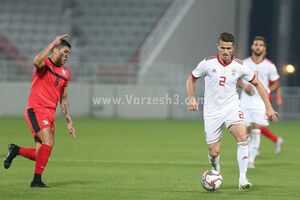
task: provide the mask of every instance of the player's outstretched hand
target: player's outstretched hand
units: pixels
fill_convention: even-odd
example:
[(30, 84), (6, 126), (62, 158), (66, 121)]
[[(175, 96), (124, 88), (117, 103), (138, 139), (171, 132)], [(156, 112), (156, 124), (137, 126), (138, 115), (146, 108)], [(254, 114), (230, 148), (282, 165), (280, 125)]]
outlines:
[(75, 141), (76, 137), (76, 130), (73, 126), (73, 124), (69, 123), (68, 124), (68, 130), (70, 134), (73, 138)]
[(274, 122), (278, 122), (278, 119), (279, 113), (275, 112), (273, 108), (269, 108), (271, 109), (267, 109), (266, 113), (268, 118)]
[(57, 36), (53, 41), (53, 44), (56, 45), (60, 44), (62, 40), (66, 38), (66, 37), (70, 37), (69, 36), (68, 34), (64, 34), (64, 35)]
[(198, 103), (197, 103), (195, 98), (193, 97), (194, 98), (190, 98), (188, 101), (188, 105), (187, 103), (188, 109), (188, 110), (193, 111), (199, 110), (198, 109)]

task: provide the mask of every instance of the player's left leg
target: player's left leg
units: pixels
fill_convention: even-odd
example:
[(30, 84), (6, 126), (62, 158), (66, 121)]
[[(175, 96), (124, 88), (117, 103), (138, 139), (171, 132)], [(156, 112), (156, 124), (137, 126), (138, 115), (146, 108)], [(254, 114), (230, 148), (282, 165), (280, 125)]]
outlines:
[(261, 133), (271, 140), (275, 143), (275, 154), (276, 154), (280, 153), (281, 149), (281, 146), (283, 142), (283, 138), (279, 137), (272, 132), (268, 127), (264, 127), (261, 129)]
[[(247, 128), (248, 143), (249, 153), (249, 155), (251, 151), (253, 151), (254, 144), (254, 140), (252, 132), (252, 124), (255, 122), (256, 118), (255, 120), (254, 110), (252, 109), (243, 109), (243, 114), (245, 122), (246, 122)], [(251, 165), (251, 164), (252, 163), (248, 164), (248, 168), (254, 168), (254, 164)], [(236, 120), (238, 120), (237, 118)]]
[(268, 118), (265, 113), (266, 113), (265, 109), (264, 109), (258, 108), (260, 109), (253, 109), (253, 117), (252, 130), (250, 134), (251, 134), (251, 143), (249, 153), (249, 168), (251, 165), (254, 166), (255, 157), (259, 154), (260, 147), (261, 133), (261, 129), (269, 125), (268, 120)]
[(248, 168), (255, 168), (254, 164), (256, 156), (258, 155), (258, 153), (260, 146), (261, 131), (262, 125), (261, 125), (254, 123), (253, 124), (252, 129), (250, 133), (251, 139), (250, 143), (249, 144), (249, 159)]
[(261, 133), (269, 139), (272, 140), (275, 144), (278, 139), (278, 136), (277, 136), (271, 131), (270, 130), (268, 127), (264, 127), (261, 129)]
[(29, 148), (19, 147), (18, 145), (14, 144), (9, 144), (8, 147), (9, 154), (8, 152), (7, 156), (4, 161), (4, 168), (7, 169), (11, 166), (13, 159), (18, 155), (22, 156), (30, 160), (36, 161), (35, 160), (35, 155), (36, 149), (34, 148)]
[(20, 147), (18, 145), (14, 144), (9, 144), (8, 147), (8, 152), (7, 156), (4, 161), (4, 168), (7, 169), (10, 167), (14, 158), (19, 155), (33, 161), (37, 160), (36, 159), (36, 155), (41, 145), (41, 141), (36, 136), (35, 140), (36, 144), (36, 148), (32, 148)]
[(229, 125), (229, 130), (233, 135), (235, 137), (237, 144), (237, 159), (239, 167), (240, 176), (239, 177), (239, 189), (244, 190), (251, 189), (252, 185), (248, 180), (246, 174), (247, 174), (248, 156), (248, 145), (247, 136), (246, 125), (243, 123), (237, 123), (239, 124), (235, 124)]
[(4, 160), (4, 168), (7, 169), (10, 167), (13, 160), (19, 153), (19, 151), (20, 147), (15, 144), (9, 144), (8, 147), (8, 151), (9, 151), (5, 159)]

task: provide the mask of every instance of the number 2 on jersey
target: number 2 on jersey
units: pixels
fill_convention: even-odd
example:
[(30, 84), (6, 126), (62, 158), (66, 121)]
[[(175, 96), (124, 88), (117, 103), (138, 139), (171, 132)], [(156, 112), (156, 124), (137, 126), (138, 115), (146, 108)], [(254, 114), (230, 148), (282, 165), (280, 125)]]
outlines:
[(219, 86), (225, 86), (226, 76), (220, 76)]
[(243, 112), (241, 111), (239, 111), (239, 118), (241, 119), (245, 119), (244, 116)]

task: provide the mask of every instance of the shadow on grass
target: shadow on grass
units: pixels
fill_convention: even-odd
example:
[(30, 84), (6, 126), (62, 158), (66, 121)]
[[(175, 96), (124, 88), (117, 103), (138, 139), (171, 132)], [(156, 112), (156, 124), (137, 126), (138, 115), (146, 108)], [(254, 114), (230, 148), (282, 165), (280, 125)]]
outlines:
[(68, 186), (66, 187), (71, 186), (80, 186), (85, 185), (83, 186), (90, 185), (94, 182), (90, 181), (64, 181), (62, 182), (49, 182), (49, 186), (52, 188), (59, 188), (63, 186), (63, 187)]

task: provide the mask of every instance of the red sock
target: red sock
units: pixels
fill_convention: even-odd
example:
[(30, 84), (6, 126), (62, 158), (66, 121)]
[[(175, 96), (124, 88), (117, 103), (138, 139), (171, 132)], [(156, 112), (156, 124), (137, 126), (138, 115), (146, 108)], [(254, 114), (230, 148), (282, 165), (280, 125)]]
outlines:
[(263, 127), (261, 130), (261, 133), (270, 139), (275, 143), (276, 143), (278, 138), (274, 133), (273, 135), (272, 131), (270, 131), (267, 127)]
[(32, 148), (26, 148), (20, 147), (19, 150), (19, 155), (20, 155), (31, 160), (35, 161), (36, 157), (35, 153), (36, 149)]
[(45, 168), (52, 150), (52, 147), (48, 145), (44, 144), (42, 144), (36, 156), (36, 163), (34, 173), (37, 174), (42, 174)]

